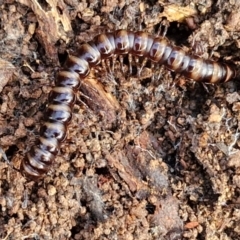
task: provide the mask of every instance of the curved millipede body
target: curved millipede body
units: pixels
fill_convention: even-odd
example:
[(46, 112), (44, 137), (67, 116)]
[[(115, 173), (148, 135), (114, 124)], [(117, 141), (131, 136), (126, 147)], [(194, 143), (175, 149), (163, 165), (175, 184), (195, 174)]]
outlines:
[(60, 143), (63, 142), (66, 136), (66, 130), (72, 115), (72, 108), (75, 102), (75, 94), (79, 88), (81, 80), (88, 76), (90, 69), (95, 67), (103, 60), (118, 55), (130, 54), (137, 57), (142, 57), (157, 64), (161, 64), (166, 66), (170, 70), (180, 73), (190, 79), (212, 83), (226, 82), (235, 76), (235, 72), (232, 67), (226, 64), (222, 64), (208, 60), (204, 60), (197, 56), (187, 54), (181, 48), (170, 45), (166, 38), (160, 37), (154, 37), (145, 32), (135, 32), (124, 30), (118, 30), (113, 32), (98, 35), (90, 42), (81, 45), (75, 56), (70, 55), (67, 60), (62, 69), (58, 74), (55, 81), (55, 86), (49, 94), (49, 103), (46, 111), (45, 118), (40, 130), (40, 137), (35, 144), (26, 155), (21, 164), (21, 170), (26, 176), (36, 180), (44, 176), (49, 170), (58, 152)]

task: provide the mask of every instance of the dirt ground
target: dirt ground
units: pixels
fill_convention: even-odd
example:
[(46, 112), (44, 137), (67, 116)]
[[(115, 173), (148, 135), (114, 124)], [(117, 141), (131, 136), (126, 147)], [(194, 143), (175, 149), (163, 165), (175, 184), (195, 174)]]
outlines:
[[(0, 205), (0, 239), (44, 239), (151, 240), (155, 239), (172, 240), (184, 239), (189, 240), (220, 240), (240, 239), (240, 143), (238, 130), (240, 126), (239, 63), (240, 2), (236, 0), (227, 1), (201, 0), (138, 1), (112, 0), (99, 1), (95, 0), (0, 0)], [(19, 171), (20, 163), (39, 135), (39, 129), (47, 102), (47, 97), (57, 72), (66, 59), (68, 54), (75, 51), (81, 43), (89, 41), (97, 34), (122, 28), (136, 31), (140, 29), (156, 36), (162, 19), (167, 19), (169, 23), (167, 37), (171, 43), (180, 46), (186, 51), (193, 53), (200, 49), (201, 57), (223, 62), (229, 62), (234, 65), (237, 72), (237, 78), (224, 84), (211, 85), (192, 81), (161, 66), (146, 65), (139, 76), (135, 73), (129, 74), (128, 64), (121, 65), (119, 59), (111, 59), (109, 64), (114, 64), (114, 72), (103, 72), (104, 66), (93, 69), (92, 75), (83, 81), (74, 110), (73, 119), (68, 129), (68, 135), (51, 170), (45, 178), (36, 182), (26, 179)]]

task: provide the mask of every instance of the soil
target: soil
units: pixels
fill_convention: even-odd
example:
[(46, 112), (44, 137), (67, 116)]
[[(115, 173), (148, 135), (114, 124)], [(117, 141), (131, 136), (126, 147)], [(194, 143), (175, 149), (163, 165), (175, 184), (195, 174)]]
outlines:
[[(151, 240), (155, 239), (176, 240), (182, 239), (191, 240), (197, 239), (218, 240), (240, 239), (240, 147), (239, 132), (240, 122), (239, 65), (240, 5), (238, 1), (189, 0), (150, 1), (44, 0), (0, 0), (0, 185), (0, 239), (97, 239), (101, 240), (126, 239)], [(84, 79), (74, 108), (72, 121), (68, 128), (68, 135), (50, 172), (41, 180), (35, 182), (25, 178), (19, 170), (20, 163), (39, 135), (39, 130), (48, 100), (48, 94), (54, 85), (55, 76), (69, 54), (74, 53), (81, 44), (90, 40), (99, 33), (121, 29), (142, 30), (157, 36), (159, 29), (166, 29), (166, 18), (168, 24), (166, 36), (171, 43), (182, 47), (186, 52), (201, 54), (202, 58), (231, 63), (237, 71), (236, 78), (226, 83), (213, 85), (195, 82), (173, 72), (161, 66), (147, 64), (138, 75), (135, 71), (140, 70), (138, 59), (132, 61), (127, 58), (123, 58), (123, 66), (120, 58), (114, 58), (94, 69), (89, 77)], [(105, 71), (106, 64), (114, 65), (113, 72)], [(134, 71), (129, 75), (129, 61)]]

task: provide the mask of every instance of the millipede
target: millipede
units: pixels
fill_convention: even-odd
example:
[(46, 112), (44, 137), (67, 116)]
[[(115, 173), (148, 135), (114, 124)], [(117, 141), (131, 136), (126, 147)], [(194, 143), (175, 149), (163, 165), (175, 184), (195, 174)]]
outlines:
[(192, 80), (206, 82), (214, 84), (215, 83), (226, 82), (235, 77), (236, 73), (232, 65), (224, 63), (220, 63), (209, 60), (205, 60), (195, 55), (191, 55), (185, 52), (179, 47), (170, 44), (166, 37), (158, 36), (155, 37), (145, 32), (141, 31), (116, 30), (116, 31), (104, 33), (96, 36), (92, 41), (82, 44), (74, 55), (69, 55), (65, 63), (59, 72), (55, 80), (55, 86), (51, 91), (49, 95), (48, 104), (42, 126), (40, 128), (40, 136), (35, 144), (26, 155), (21, 164), (21, 172), (27, 177), (34, 180), (42, 178), (49, 171), (54, 160), (59, 150), (60, 145), (66, 137), (66, 131), (72, 117), (72, 111), (76, 98), (76, 94), (80, 87), (81, 81), (89, 75), (91, 69), (94, 68), (103, 61), (117, 56), (130, 55), (138, 58), (142, 58), (155, 64), (162, 65), (170, 70), (181, 74), (187, 78)]

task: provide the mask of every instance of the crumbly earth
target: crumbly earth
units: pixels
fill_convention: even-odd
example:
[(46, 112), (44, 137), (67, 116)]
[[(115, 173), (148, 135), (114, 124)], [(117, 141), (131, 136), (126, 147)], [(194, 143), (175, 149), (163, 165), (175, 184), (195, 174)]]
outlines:
[[(239, 77), (225, 84), (209, 85), (192, 81), (174, 73), (161, 66), (147, 64), (141, 69), (142, 59), (129, 60), (127, 56), (123, 58), (123, 66), (119, 57), (103, 63), (92, 71), (90, 76), (83, 80), (73, 112), (73, 119), (68, 129), (68, 135), (52, 168), (48, 175), (40, 181), (34, 182), (27, 179), (19, 172), (20, 163), (39, 135), (39, 129), (47, 102), (47, 98), (57, 72), (69, 53), (74, 52), (81, 43), (89, 41), (99, 33), (122, 28), (136, 30), (141, 29), (155, 35), (159, 31), (161, 19), (169, 20), (167, 35), (171, 43), (182, 47), (191, 53), (200, 53), (202, 57), (223, 62), (228, 61), (233, 62), (238, 73), (240, 16), (240, 6), (239, 1), (190, 0), (148, 1), (46, 0), (0, 0), (0, 203), (0, 239), (48, 239), (149, 240), (159, 239), (174, 240), (182, 239), (191, 240), (220, 240), (240, 239), (240, 143), (239, 139), (240, 113)], [(129, 65), (134, 69), (130, 74)]]

